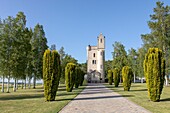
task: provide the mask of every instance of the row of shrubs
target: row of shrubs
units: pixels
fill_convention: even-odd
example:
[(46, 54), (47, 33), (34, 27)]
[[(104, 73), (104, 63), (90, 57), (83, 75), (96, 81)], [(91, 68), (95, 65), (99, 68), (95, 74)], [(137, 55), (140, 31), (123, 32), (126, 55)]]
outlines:
[[(56, 93), (58, 89), (60, 77), (61, 75), (61, 66), (60, 57), (59, 53), (55, 50), (51, 51), (50, 50), (46, 50), (43, 57), (43, 73), (44, 89), (44, 93), (46, 100), (47, 101), (51, 101), (55, 100)], [(72, 63), (68, 63), (66, 67), (65, 68), (65, 74), (66, 86), (66, 90), (67, 92), (71, 92), (75, 84), (75, 88), (78, 88), (80, 84), (81, 86), (83, 83), (84, 77), (84, 73), (76, 64)]]
[(71, 92), (75, 84), (75, 88), (79, 88), (77, 87), (82, 86), (84, 79), (84, 72), (77, 66), (73, 63), (68, 63), (65, 69), (65, 74), (66, 86), (66, 90), (67, 92)]
[[(129, 91), (130, 89), (132, 79), (133, 75), (132, 69), (128, 66), (124, 66), (122, 70), (122, 74), (123, 80), (124, 91)], [(108, 81), (111, 86), (114, 78), (114, 83), (115, 87), (118, 87), (119, 86), (120, 78), (119, 70), (116, 68), (112, 70), (108, 70)]]
[[(144, 69), (144, 73), (146, 80), (148, 90), (148, 94), (151, 101), (158, 102), (160, 100), (160, 96), (162, 92), (164, 83), (165, 71), (165, 58), (164, 60), (163, 54), (161, 50), (157, 48), (150, 48), (145, 56), (144, 65), (143, 63)], [(131, 67), (127, 66), (124, 66), (122, 70), (123, 83), (124, 91), (129, 91), (131, 86), (132, 76), (133, 78), (133, 73)], [(114, 83), (115, 87), (118, 87), (120, 79), (120, 74), (118, 69), (116, 68), (112, 70), (108, 70), (108, 81), (111, 86), (112, 84), (113, 79), (114, 79)]]

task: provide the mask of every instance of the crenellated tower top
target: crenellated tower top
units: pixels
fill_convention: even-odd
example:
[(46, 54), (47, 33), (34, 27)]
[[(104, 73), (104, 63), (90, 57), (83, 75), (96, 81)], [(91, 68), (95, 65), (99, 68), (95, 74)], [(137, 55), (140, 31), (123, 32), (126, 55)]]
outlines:
[(98, 46), (97, 44), (98, 49), (105, 49), (105, 38), (101, 32), (100, 35), (98, 37)]

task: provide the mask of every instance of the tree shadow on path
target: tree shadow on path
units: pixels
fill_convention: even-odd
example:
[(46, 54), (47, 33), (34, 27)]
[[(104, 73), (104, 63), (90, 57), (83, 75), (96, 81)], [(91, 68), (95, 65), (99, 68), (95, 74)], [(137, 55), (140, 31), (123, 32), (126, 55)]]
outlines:
[[(74, 98), (73, 101), (76, 100), (89, 100), (102, 99), (110, 99), (115, 98), (128, 97), (133, 97), (133, 95), (117, 95), (113, 96), (106, 96), (92, 97), (78, 98)], [(73, 100), (70, 98), (67, 98), (63, 99), (56, 99), (56, 101), (60, 101)]]

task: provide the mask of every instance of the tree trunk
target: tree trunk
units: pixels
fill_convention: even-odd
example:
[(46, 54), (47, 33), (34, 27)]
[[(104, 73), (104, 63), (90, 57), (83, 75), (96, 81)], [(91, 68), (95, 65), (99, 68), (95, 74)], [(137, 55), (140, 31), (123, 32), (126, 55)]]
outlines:
[(16, 90), (18, 90), (18, 79), (16, 79)]
[(23, 90), (23, 81), (22, 79), (21, 87)]
[(15, 78), (13, 86), (13, 91), (16, 92), (16, 78)]
[(168, 76), (165, 76), (165, 85), (168, 86), (169, 85)]
[(31, 77), (29, 77), (28, 83), (28, 87), (30, 90), (31, 86)]
[(8, 77), (7, 88), (7, 93), (9, 93), (9, 89), (10, 81), (10, 77)]
[(26, 89), (26, 79), (25, 77), (24, 84), (24, 89)]
[(120, 84), (122, 82), (121, 77), (120, 75)]
[(134, 73), (134, 84), (135, 82), (136, 78), (135, 75), (135, 71)]
[(2, 87), (1, 92), (4, 93), (4, 74), (2, 77)]
[(33, 89), (37, 88), (36, 87), (36, 77), (34, 73), (33, 84)]

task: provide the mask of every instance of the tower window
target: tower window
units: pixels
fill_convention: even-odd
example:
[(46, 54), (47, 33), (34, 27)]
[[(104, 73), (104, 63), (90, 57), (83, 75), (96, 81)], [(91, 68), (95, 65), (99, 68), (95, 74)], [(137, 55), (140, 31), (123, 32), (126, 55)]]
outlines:
[(93, 57), (95, 57), (95, 53), (94, 52)]
[(96, 60), (92, 60), (92, 64), (96, 64)]
[(102, 39), (100, 39), (101, 44), (102, 43)]
[(102, 52), (100, 53), (101, 55), (102, 57)]

